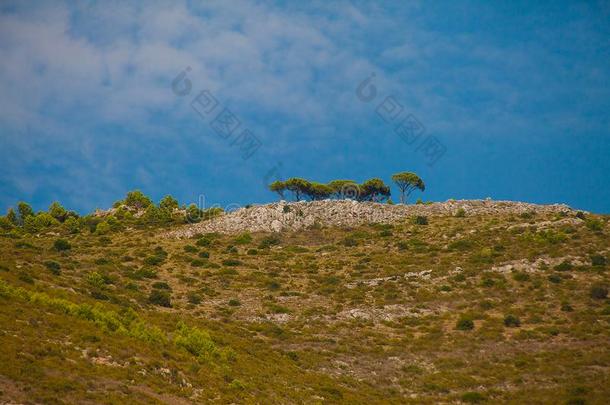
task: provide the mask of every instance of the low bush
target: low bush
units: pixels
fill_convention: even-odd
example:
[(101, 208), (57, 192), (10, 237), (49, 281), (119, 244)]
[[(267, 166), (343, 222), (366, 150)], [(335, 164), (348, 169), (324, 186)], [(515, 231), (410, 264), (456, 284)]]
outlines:
[(159, 281), (158, 282), (154, 282), (152, 285), (152, 288), (156, 289), (165, 290), (171, 290), (171, 287), (166, 283), (168, 282)]
[(185, 245), (183, 248), (184, 251), (188, 253), (196, 253), (198, 252), (198, 248), (196, 246), (190, 245)]
[(187, 300), (190, 304), (197, 305), (201, 303), (202, 301), (202, 299), (200, 295), (194, 292), (189, 292), (187, 295)]
[(572, 270), (574, 266), (569, 262), (569, 261), (565, 260), (553, 268), (557, 271), (568, 271)]
[(169, 292), (163, 290), (155, 289), (151, 291), (149, 296), (148, 301), (152, 304), (164, 307), (171, 307), (171, 297)]
[(596, 232), (602, 231), (603, 229), (603, 223), (601, 220), (594, 218), (589, 218), (585, 219), (585, 226), (590, 230)]
[(485, 401), (485, 396), (477, 392), (466, 392), (461, 396), (461, 400), (464, 402), (469, 403), (480, 403), (484, 401)]
[(105, 277), (101, 274), (95, 271), (90, 273), (86, 276), (86, 280), (88, 284), (97, 289), (101, 289), (105, 286), (106, 282), (106, 281)]
[(428, 218), (425, 216), (415, 216), (412, 221), (415, 225), (428, 225)]
[(197, 240), (196, 245), (202, 247), (206, 247), (211, 245), (211, 240), (208, 238), (207, 238), (204, 237)]
[(272, 246), (280, 244), (281, 240), (280, 240), (279, 236), (275, 235), (269, 235), (271, 236), (267, 236), (262, 239), (259, 245), (259, 248), (262, 249), (268, 248)]
[(47, 269), (51, 271), (52, 274), (56, 275), (60, 275), (61, 273), (61, 266), (59, 262), (48, 260), (50, 261), (45, 261), (44, 264)]
[(459, 330), (466, 331), (474, 329), (474, 324), (473, 320), (468, 317), (462, 316), (456, 323), (456, 329)]
[(527, 273), (523, 272), (514, 272), (512, 275), (512, 277), (515, 281), (522, 282), (528, 281), (530, 280), (530, 276)]
[(175, 333), (174, 342), (176, 346), (184, 348), (187, 351), (203, 360), (210, 360), (218, 355), (218, 348), (211, 338), (208, 332), (194, 327), (187, 327), (184, 323), (180, 322)]
[(68, 241), (64, 239), (57, 239), (56, 241), (55, 239), (53, 246), (56, 251), (66, 251), (71, 249), (72, 247), (69, 241)]
[(591, 255), (590, 258), (592, 266), (605, 266), (607, 262), (607, 261), (606, 257), (598, 254), (593, 254), (595, 255)]
[(233, 241), (235, 244), (240, 245), (247, 244), (252, 242), (252, 237), (249, 232), (244, 232), (236, 237)]
[(519, 318), (513, 315), (509, 314), (510, 315), (506, 315), (504, 319), (504, 325), (507, 327), (520, 327), (521, 323)]
[(358, 241), (353, 237), (349, 236), (345, 238), (344, 238), (342, 242), (343, 245), (347, 247), (354, 247), (358, 245)]
[(163, 258), (160, 257), (155, 255), (151, 255), (146, 257), (143, 262), (146, 265), (151, 266), (155, 266), (160, 264), (163, 262)]
[(466, 212), (463, 208), (459, 208), (455, 213), (455, 217), (462, 218), (466, 216)]
[(594, 284), (590, 289), (590, 297), (594, 299), (605, 299), (608, 295), (608, 289), (606, 285), (602, 284)]

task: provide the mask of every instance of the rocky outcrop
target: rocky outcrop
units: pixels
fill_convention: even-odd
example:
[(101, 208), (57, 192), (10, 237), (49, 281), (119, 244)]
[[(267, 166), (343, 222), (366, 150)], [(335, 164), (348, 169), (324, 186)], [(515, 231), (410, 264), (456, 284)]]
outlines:
[(322, 201), (280, 202), (243, 208), (200, 223), (189, 225), (172, 232), (168, 236), (181, 238), (188, 237), (198, 233), (216, 232), (230, 234), (247, 231), (252, 232), (278, 232), (286, 230), (294, 231), (320, 225), (324, 226), (351, 227), (369, 223), (382, 223), (389, 224), (399, 222), (413, 216), (444, 216), (455, 215), (458, 210), (463, 209), (466, 215), (490, 215), (506, 213), (519, 214), (527, 212), (568, 212), (572, 209), (564, 204), (540, 205), (520, 202), (481, 200), (450, 200), (440, 203), (405, 205), (394, 205), (370, 202), (359, 202), (351, 200), (324, 200)]

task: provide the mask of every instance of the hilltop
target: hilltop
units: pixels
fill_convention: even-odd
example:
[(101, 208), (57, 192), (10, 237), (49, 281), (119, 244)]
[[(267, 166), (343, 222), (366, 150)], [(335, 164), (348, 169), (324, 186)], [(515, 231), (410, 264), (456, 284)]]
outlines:
[(608, 297), (610, 254), (610, 217), (571, 210), (565, 205), (541, 205), (483, 200), (404, 205), (342, 201), (281, 202), (244, 208), (228, 213), (206, 210), (197, 223), (184, 223), (185, 211), (167, 197), (158, 207), (134, 193), (111, 210), (80, 218), (55, 206), (21, 226), (7, 227), (0, 238), (0, 403), (396, 403), (605, 403), (610, 395), (610, 304)]
[(400, 222), (411, 216), (449, 216), (458, 214), (469, 215), (521, 214), (529, 212), (536, 213), (568, 213), (572, 209), (565, 204), (544, 205), (507, 201), (477, 200), (451, 200), (424, 204), (398, 205), (373, 202), (364, 202), (346, 199), (340, 200), (305, 201), (292, 202), (282, 201), (275, 203), (245, 207), (213, 218), (209, 221), (202, 222), (173, 233), (176, 237), (189, 237), (197, 233), (206, 232), (236, 233), (245, 231), (252, 232), (267, 232), (296, 231), (317, 226), (346, 227), (358, 226), (366, 224), (391, 224)]

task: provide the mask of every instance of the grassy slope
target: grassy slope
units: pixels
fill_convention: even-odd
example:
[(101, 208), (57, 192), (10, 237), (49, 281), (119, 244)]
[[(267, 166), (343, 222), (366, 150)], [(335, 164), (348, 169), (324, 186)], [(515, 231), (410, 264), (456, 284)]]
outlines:
[[(535, 223), (564, 219), (540, 214), (532, 218), (504, 217), (431, 218), (428, 225), (367, 226), (356, 229), (314, 229), (280, 236), (280, 243), (267, 248), (257, 247), (267, 234), (242, 237), (211, 235), (201, 241), (161, 239), (159, 228), (127, 230), (102, 237), (86, 233), (65, 236), (74, 247), (63, 254), (52, 249), (57, 235), (1, 237), (0, 280), (0, 400), (48, 402), (188, 403), (193, 401), (291, 403), (341, 402), (356, 403), (420, 403), (459, 400), (524, 403), (561, 403), (576, 399), (601, 404), (610, 394), (610, 309), (607, 299), (592, 299), (589, 292), (593, 283), (608, 283), (608, 266), (591, 266), (589, 255), (609, 256), (610, 240), (607, 219), (598, 217), (603, 229), (584, 225), (558, 225), (536, 232)], [(488, 271), (493, 266), (524, 258), (532, 262), (543, 256), (552, 263), (529, 273)], [(176, 341), (178, 320), (204, 333), (205, 350), (194, 350)], [(172, 309), (149, 304), (149, 294), (160, 280), (171, 287)], [(136, 333), (134, 316), (147, 328), (159, 327), (160, 341), (150, 341), (149, 333)], [(456, 323), (461, 316), (473, 320), (474, 330), (457, 330)], [(520, 318), (521, 327), (505, 327), (503, 320), (508, 313)], [(83, 315), (84, 304), (97, 305), (98, 316)], [(50, 260), (60, 264), (60, 274), (54, 274), (44, 263)], [(403, 275), (432, 269), (430, 276)], [(554, 267), (565, 259), (577, 264)], [(118, 318), (119, 330), (107, 317)]]

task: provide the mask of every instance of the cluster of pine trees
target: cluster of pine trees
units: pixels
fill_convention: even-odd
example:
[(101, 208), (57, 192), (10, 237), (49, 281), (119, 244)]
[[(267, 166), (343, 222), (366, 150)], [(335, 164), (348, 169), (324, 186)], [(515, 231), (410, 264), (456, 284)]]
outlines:
[(78, 233), (83, 230), (102, 235), (107, 233), (124, 229), (126, 225), (133, 226), (164, 225), (175, 223), (193, 223), (216, 216), (222, 212), (222, 208), (214, 207), (207, 209), (201, 209), (194, 204), (188, 206), (180, 205), (176, 199), (169, 195), (162, 198), (157, 205), (147, 196), (137, 189), (127, 193), (125, 198), (114, 203), (113, 209), (100, 215), (95, 213), (81, 216), (77, 212), (66, 210), (59, 202), (53, 202), (47, 211), (35, 212), (27, 202), (18, 202), (16, 212), (13, 208), (9, 208), (5, 216), (0, 216), (0, 229), (7, 231), (14, 230), (21, 230), (28, 233), (36, 233), (54, 228), (60, 229), (68, 233)]
[[(285, 181), (275, 181), (268, 186), (270, 190), (277, 193), (281, 199), (286, 199), (286, 191), (291, 192), (294, 199), (299, 202), (301, 199), (318, 200), (333, 198), (340, 199), (351, 199), (359, 201), (369, 201), (380, 202), (389, 201), (391, 194), (390, 188), (380, 178), (372, 178), (360, 184), (352, 180), (333, 180), (326, 184), (307, 180), (302, 178), (293, 177)], [(401, 192), (400, 199), (400, 203), (405, 203), (407, 198), (413, 190), (417, 189), (424, 191), (425, 185), (421, 178), (416, 174), (411, 172), (401, 172), (393, 175), (392, 179)]]

